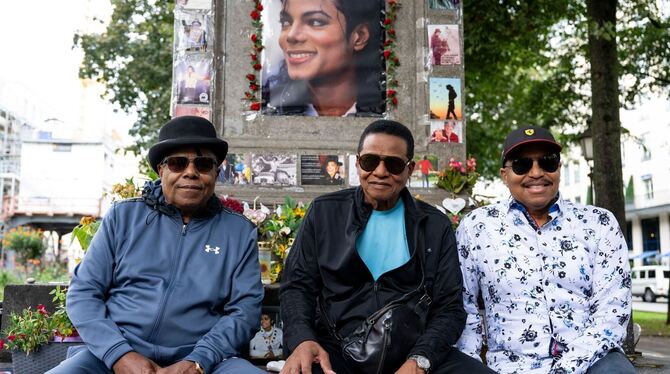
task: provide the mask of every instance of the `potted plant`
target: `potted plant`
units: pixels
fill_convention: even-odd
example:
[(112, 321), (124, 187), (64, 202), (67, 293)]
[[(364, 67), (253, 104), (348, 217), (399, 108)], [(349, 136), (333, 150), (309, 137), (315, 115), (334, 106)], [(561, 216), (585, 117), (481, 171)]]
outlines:
[(19, 314), (13, 312), (10, 316), (8, 326), (4, 331), (5, 338), (0, 340), (0, 348), (11, 351), (15, 374), (28, 373), (42, 373), (54, 367), (66, 358), (67, 348), (73, 344), (61, 344), (66, 342), (81, 344), (81, 340), (67, 315), (65, 308), (65, 289), (58, 286), (51, 293), (54, 297), (55, 313), (49, 313), (43, 304), (37, 305), (35, 309), (28, 307)]

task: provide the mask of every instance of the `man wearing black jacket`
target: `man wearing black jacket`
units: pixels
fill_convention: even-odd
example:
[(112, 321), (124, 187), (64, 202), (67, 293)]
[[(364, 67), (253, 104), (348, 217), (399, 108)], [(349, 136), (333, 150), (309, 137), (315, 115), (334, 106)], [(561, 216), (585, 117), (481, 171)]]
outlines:
[(433, 273), (424, 276), (433, 278), (430, 293), (432, 299), (424, 331), (394, 369), (385, 368), (385, 372), (410, 373), (438, 372), (465, 373), (492, 372), (477, 361), (453, 348), (464, 327), (466, 315), (462, 303), (462, 281), (453, 231), (447, 217), (430, 205), (414, 199), (405, 186), (415, 166), (413, 159), (414, 140), (409, 129), (396, 121), (378, 120), (367, 127), (361, 136), (358, 147), (357, 166), (361, 186), (324, 195), (314, 200), (304, 220), (286, 264), (280, 294), (281, 312), (284, 324), (284, 345), (291, 352), (281, 373), (359, 373), (363, 370), (344, 355), (338, 341), (327, 327), (332, 323), (340, 337), (349, 335), (369, 316), (387, 304), (416, 289), (422, 282), (422, 269), (432, 269)]

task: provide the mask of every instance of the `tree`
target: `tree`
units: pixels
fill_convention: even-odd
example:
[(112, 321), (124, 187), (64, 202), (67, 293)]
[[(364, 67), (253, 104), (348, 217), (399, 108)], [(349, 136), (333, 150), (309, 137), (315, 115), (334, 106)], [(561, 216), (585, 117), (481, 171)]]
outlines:
[(138, 118), (129, 133), (136, 138), (136, 144), (128, 149), (137, 154), (143, 153), (156, 139), (158, 127), (169, 119), (172, 71), (172, 55), (174, 19), (174, 3), (166, 1), (136, 0), (112, 0), (113, 14), (105, 32), (101, 34), (91, 34), (79, 33), (74, 36), (74, 46), (83, 49), (84, 57), (80, 70), (80, 77), (97, 80), (105, 85), (104, 97), (128, 113), (136, 113)]

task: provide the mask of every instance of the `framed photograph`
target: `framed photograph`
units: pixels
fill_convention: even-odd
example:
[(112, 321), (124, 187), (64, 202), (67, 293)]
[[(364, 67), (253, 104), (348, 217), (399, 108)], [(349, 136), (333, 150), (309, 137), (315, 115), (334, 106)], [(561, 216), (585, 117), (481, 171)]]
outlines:
[(456, 65), (461, 64), (459, 25), (428, 25), (427, 27), (429, 48), (430, 52), (430, 63), (435, 66), (446, 65)]
[(207, 49), (207, 36), (209, 33), (208, 27), (209, 27), (208, 17), (199, 13), (192, 14), (191, 12), (188, 13), (180, 12), (175, 14), (175, 22), (176, 26), (175, 33), (177, 41), (177, 48), (179, 51), (196, 52), (205, 52)]
[(177, 103), (182, 104), (210, 104), (211, 63), (210, 59), (184, 59), (177, 64), (175, 68), (175, 80), (177, 87)]
[(175, 1), (177, 9), (211, 9), (212, 0), (177, 0)]
[(257, 185), (284, 186), (291, 186), (296, 185), (297, 165), (297, 156), (286, 154), (253, 154), (251, 160), (252, 180), (252, 184)]
[(300, 172), (302, 185), (344, 185), (345, 178), (344, 156), (319, 154), (321, 155), (300, 155), (301, 165)]
[(428, 0), (430, 9), (445, 10), (455, 10), (459, 9), (459, 6), (460, 0)]
[(430, 119), (445, 119), (462, 120), (461, 89), (461, 82), (459, 78), (436, 78), (432, 77), (429, 81), (429, 95)]
[(283, 359), (283, 338), (282, 323), (279, 311), (279, 307), (273, 307), (263, 306), (262, 311), (259, 330), (250, 341), (249, 348), (249, 357), (254, 361), (261, 360), (266, 362), (272, 360), (279, 360)]
[(356, 165), (356, 155), (349, 155), (348, 158), (348, 176), (349, 186), (358, 186), (360, 185), (360, 181)]
[(416, 166), (409, 182), (409, 187), (422, 188), (426, 188), (435, 187), (438, 179), (438, 158), (436, 155), (426, 154), (417, 154), (414, 158)]
[(336, 2), (317, 0), (267, 0), (262, 2), (264, 9), (262, 14), (264, 51), (261, 57), (262, 67), (261, 77), (263, 104), (263, 113), (269, 115), (329, 116), (336, 117), (363, 115), (368, 116), (382, 115), (385, 109), (384, 60), (381, 55), (385, 36), (381, 27), (384, 17), (385, 2), (381, 0), (347, 1), (336, 7)]
[(175, 106), (174, 117), (184, 116), (188, 115), (193, 116), (198, 116), (206, 119), (211, 120), (211, 108), (207, 105), (184, 105), (180, 104)]
[(450, 120), (431, 120), (430, 125), (430, 129), (431, 133), (430, 142), (449, 143), (460, 143), (462, 138), (462, 121)]

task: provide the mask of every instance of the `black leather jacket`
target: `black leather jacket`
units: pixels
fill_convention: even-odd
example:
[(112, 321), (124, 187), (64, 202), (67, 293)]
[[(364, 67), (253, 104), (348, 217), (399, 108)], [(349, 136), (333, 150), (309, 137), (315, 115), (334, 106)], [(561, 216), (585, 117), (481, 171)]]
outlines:
[[(437, 260), (432, 296), (433, 300), (425, 331), (409, 354), (422, 354), (430, 360), (433, 367), (438, 367), (460, 336), (465, 324), (466, 316), (462, 300), (462, 279), (453, 231), (447, 217), (429, 204), (415, 200), (406, 188), (400, 193), (405, 206), (406, 233), (411, 257), (407, 263), (382, 275), (376, 282), (355, 249), (356, 239), (362, 232), (372, 212), (372, 207), (364, 201), (363, 190), (359, 187), (339, 191), (322, 196), (314, 200), (304, 220), (287, 260), (280, 291), (281, 314), (284, 325), (284, 345), (292, 352), (302, 341), (317, 340), (317, 336), (328, 335), (326, 326), (318, 316), (317, 297), (321, 297), (329, 317), (336, 325), (340, 335), (345, 336), (355, 329), (365, 318), (389, 302), (417, 288), (421, 280), (421, 274), (417, 256), (425, 256), (424, 263)], [(417, 248), (419, 242), (425, 243), (425, 248)], [(421, 233), (424, 240), (417, 240)]]

